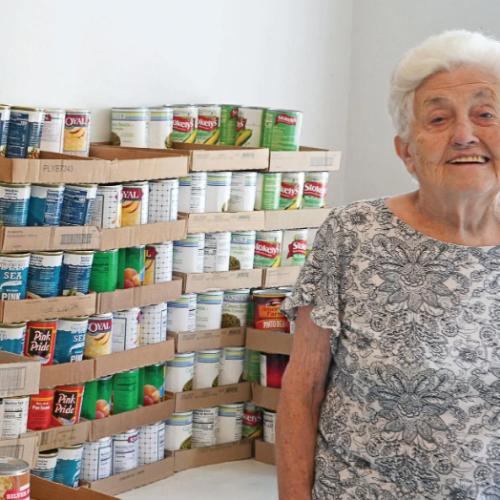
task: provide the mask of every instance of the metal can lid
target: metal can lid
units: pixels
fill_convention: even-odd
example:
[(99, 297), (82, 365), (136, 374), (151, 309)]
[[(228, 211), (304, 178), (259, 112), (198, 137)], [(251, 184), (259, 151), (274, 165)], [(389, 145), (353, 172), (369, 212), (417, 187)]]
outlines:
[(128, 107), (124, 106), (126, 107), (112, 107), (111, 110), (112, 112), (117, 111), (147, 111), (148, 109), (149, 108), (144, 106), (134, 107), (132, 106)]
[(31, 252), (31, 255), (37, 255), (50, 256), (54, 256), (63, 255), (63, 251), (40, 251), (36, 252)]
[(285, 109), (281, 108), (265, 108), (267, 112), (268, 111), (269, 111), (277, 113), (277, 112), (284, 113), (295, 113), (302, 114), (302, 111), (298, 110)]
[(45, 113), (65, 113), (65, 110), (61, 108), (46, 108), (44, 109)]
[(70, 251), (64, 251), (64, 254), (81, 255), (93, 255), (95, 252), (92, 250), (72, 250)]
[(25, 461), (9, 457), (0, 457), (0, 476), (15, 476), (24, 474), (29, 472), (29, 465)]
[(0, 323), (0, 328), (14, 328), (25, 327), (27, 323), (25, 322), (17, 322), (15, 323)]
[(30, 255), (30, 253), (26, 252), (24, 253), (0, 253), (0, 257), (11, 257), (15, 258), (24, 257), (29, 257)]
[(83, 446), (83, 444), (73, 444), (75, 445), (70, 445), (63, 447), (59, 448), (59, 450), (68, 450), (81, 449)]
[(269, 108), (258, 106), (240, 106), (239, 109), (244, 109), (261, 110), (265, 110)]
[(38, 455), (44, 457), (50, 458), (57, 457), (58, 453), (58, 450), (56, 449), (50, 449), (52, 450), (40, 451)]
[(81, 188), (81, 187), (88, 188), (92, 188), (97, 187), (97, 184), (89, 183), (79, 183), (77, 184), (66, 184), (65, 189), (72, 188), (76, 188), (74, 187)]
[(255, 297), (257, 296), (261, 298), (279, 298), (283, 297), (284, 299), (287, 295), (287, 292), (282, 290), (276, 289), (266, 289), (264, 290), (255, 290), (252, 295)]
[(91, 114), (90, 110), (73, 108), (74, 109), (66, 109), (66, 113), (69, 114), (82, 114), (89, 115)]
[(60, 183), (51, 184), (45, 183), (35, 183), (37, 184), (32, 184), (32, 187), (45, 187), (57, 189), (64, 189), (64, 184)]
[(31, 185), (28, 183), (16, 183), (0, 182), (0, 186), (11, 187), (19, 188), (23, 187), (27, 187)]
[(44, 110), (43, 108), (37, 107), (32, 107), (18, 106), (14, 106), (16, 107), (11, 107), (11, 110), (14, 111), (30, 111), (43, 112)]
[(88, 321), (89, 317), (90, 316), (84, 315), (80, 316), (68, 317), (63, 317), (58, 320), (75, 321)]

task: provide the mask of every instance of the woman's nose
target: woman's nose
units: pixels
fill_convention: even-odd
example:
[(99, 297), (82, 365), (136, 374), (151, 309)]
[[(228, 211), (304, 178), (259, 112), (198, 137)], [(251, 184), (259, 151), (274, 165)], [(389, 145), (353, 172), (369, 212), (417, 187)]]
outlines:
[(466, 147), (477, 144), (479, 141), (475, 134), (475, 128), (473, 124), (470, 119), (463, 119), (456, 122), (453, 132), (452, 141), (452, 145), (455, 147)]

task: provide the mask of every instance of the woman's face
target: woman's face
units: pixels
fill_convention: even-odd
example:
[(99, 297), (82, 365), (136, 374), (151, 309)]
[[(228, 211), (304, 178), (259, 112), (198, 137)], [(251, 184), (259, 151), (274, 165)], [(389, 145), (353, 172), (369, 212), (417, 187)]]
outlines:
[(491, 72), (478, 66), (464, 65), (450, 71), (439, 72), (426, 79), (415, 92), (414, 105), (414, 120), (412, 124), (408, 143), (397, 137), (395, 142), (398, 155), (403, 159), (409, 171), (418, 179), (421, 189), (442, 192), (443, 196), (462, 194), (490, 195), (500, 191), (500, 83)]

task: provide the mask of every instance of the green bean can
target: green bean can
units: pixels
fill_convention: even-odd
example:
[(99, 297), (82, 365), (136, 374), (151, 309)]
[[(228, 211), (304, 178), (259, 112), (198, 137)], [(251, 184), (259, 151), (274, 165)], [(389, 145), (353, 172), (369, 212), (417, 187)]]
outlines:
[(144, 370), (143, 399), (144, 406), (151, 405), (159, 402), (163, 399), (164, 391), (165, 367), (163, 363), (158, 363), (150, 366), (146, 366)]
[(259, 352), (246, 349), (245, 356), (243, 378), (247, 381), (260, 383), (260, 354)]
[(300, 136), (302, 124), (302, 112), (298, 111), (286, 110), (267, 109), (264, 114), (262, 139), (261, 146), (268, 148), (272, 151), (298, 151), (300, 143)]
[(115, 291), (117, 287), (118, 275), (118, 249), (113, 249), (111, 250), (95, 252), (91, 271), (89, 287), (90, 290), (98, 293), (105, 292)]
[(104, 418), (109, 416), (111, 412), (111, 408), (113, 387), (113, 375), (108, 375), (110, 376), (103, 377), (97, 380), (97, 389), (96, 412), (96, 419)]
[(229, 146), (235, 145), (236, 141), (237, 130), (238, 116), (238, 105), (231, 105), (225, 104), (221, 106), (221, 114), (220, 135), (220, 139), (219, 144)]
[(255, 210), (276, 210), (279, 208), (282, 177), (282, 173), (258, 173), (257, 182), (255, 204)]
[(96, 419), (96, 409), (97, 393), (98, 381), (96, 380), (85, 382), (85, 385), (83, 399), (81, 413), (81, 417), (82, 417), (88, 420), (92, 420)]
[(139, 370), (138, 368), (118, 373), (113, 376), (113, 414), (116, 414), (136, 409), (138, 407), (137, 400), (137, 396), (139, 384)]
[(118, 267), (118, 289), (138, 287), (142, 285), (144, 280), (145, 264), (145, 245), (132, 246), (134, 247), (123, 248), (119, 250)]

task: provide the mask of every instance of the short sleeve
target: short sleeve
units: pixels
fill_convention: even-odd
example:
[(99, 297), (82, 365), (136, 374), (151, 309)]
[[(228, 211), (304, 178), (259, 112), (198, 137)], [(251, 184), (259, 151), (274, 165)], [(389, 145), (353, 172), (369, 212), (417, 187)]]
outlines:
[(339, 258), (336, 241), (338, 239), (339, 225), (335, 208), (330, 214), (317, 233), (312, 250), (301, 271), (292, 293), (284, 302), (281, 311), (291, 320), (295, 319), (298, 307), (307, 306), (313, 306), (311, 317), (315, 324), (320, 327), (332, 330), (334, 337), (339, 334)]

